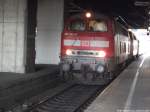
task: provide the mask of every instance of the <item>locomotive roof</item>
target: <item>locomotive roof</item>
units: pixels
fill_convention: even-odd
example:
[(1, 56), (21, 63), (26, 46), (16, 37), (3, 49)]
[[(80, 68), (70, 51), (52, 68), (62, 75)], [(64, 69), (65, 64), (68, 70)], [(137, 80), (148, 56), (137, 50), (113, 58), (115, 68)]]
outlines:
[[(93, 13), (94, 15), (95, 20), (96, 19), (101, 19), (108, 20), (112, 19), (110, 17), (100, 13)], [(83, 19), (83, 17), (84, 13), (79, 13), (77, 14), (73, 15), (68, 19)]]

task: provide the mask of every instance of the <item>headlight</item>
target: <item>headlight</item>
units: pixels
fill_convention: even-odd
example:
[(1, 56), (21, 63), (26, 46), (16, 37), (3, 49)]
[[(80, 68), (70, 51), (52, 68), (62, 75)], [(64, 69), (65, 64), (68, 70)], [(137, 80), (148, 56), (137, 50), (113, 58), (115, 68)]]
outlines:
[(96, 67), (96, 71), (99, 73), (103, 73), (105, 70), (105, 69), (103, 65), (99, 65)]
[(99, 57), (105, 57), (106, 56), (106, 52), (104, 51), (99, 51), (98, 54)]
[(69, 49), (66, 50), (66, 55), (72, 55), (72, 51)]
[(92, 14), (90, 12), (86, 12), (85, 16), (87, 17), (85, 18), (91, 18)]

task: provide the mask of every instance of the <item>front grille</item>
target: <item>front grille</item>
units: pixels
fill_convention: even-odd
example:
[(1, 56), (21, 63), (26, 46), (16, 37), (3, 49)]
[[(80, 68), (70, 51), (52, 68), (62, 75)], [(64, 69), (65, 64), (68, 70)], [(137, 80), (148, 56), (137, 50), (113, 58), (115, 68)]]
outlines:
[(82, 51), (77, 51), (77, 54), (80, 55), (96, 55), (92, 52)]
[(94, 57), (98, 57), (99, 53), (98, 52), (100, 51), (88, 50), (70, 50), (72, 51), (72, 55), (70, 56), (87, 56)]

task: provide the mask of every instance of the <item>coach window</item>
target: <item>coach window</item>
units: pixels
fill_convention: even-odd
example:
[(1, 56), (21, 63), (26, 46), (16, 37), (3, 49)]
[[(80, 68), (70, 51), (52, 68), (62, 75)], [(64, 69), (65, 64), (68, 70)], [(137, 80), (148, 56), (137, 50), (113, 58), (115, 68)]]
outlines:
[(105, 21), (99, 20), (91, 20), (89, 23), (89, 27), (90, 31), (94, 31), (105, 32), (107, 31), (107, 25)]
[(120, 55), (122, 52), (122, 42), (120, 42)]
[(126, 53), (126, 43), (124, 43), (124, 53)]
[(69, 30), (74, 31), (84, 31), (86, 27), (85, 23), (83, 22), (85, 21), (79, 20), (75, 20), (77, 21), (72, 21), (69, 25)]

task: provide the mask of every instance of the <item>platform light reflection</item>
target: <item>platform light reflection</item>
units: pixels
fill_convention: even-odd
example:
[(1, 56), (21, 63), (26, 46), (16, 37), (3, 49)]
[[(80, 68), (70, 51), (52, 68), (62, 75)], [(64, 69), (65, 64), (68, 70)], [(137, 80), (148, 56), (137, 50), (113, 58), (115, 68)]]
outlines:
[(139, 78), (139, 74), (141, 67), (142, 69), (142, 65), (143, 65), (146, 58), (145, 56), (142, 60), (142, 62), (140, 64), (138, 69), (137, 70), (135, 75), (131, 86), (130, 89), (127, 99), (124, 109), (125, 110), (130, 110), (132, 102), (133, 97), (135, 90), (135, 88), (137, 84), (137, 82)]
[(124, 110), (118, 109), (117, 112), (150, 112), (150, 110), (132, 110), (130, 109), (131, 110), (126, 109), (128, 110)]
[(139, 40), (140, 41), (140, 45), (138, 46), (140, 46), (139, 51), (140, 54), (144, 54), (149, 52), (150, 50), (150, 35), (147, 35), (147, 29), (130, 29), (136, 36)]

